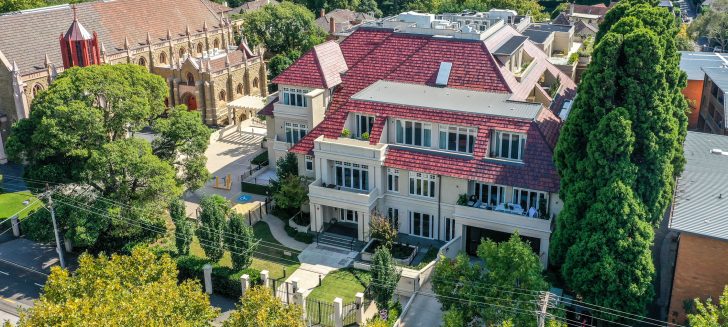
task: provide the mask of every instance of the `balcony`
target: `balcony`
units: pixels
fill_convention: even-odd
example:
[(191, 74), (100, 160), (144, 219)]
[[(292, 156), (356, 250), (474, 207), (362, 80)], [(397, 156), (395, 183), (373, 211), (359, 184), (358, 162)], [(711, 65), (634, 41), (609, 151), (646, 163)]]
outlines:
[(492, 224), (509, 226), (515, 229), (522, 230), (526, 230), (539, 233), (546, 233), (550, 234), (551, 230), (551, 220), (549, 217), (543, 218), (530, 217), (524, 214), (522, 209), (518, 207), (510, 207), (503, 205), (493, 208), (489, 208), (485, 206), (478, 206), (456, 205), (455, 208), (454, 216), (461, 218), (484, 222)]
[(308, 102), (308, 106), (304, 107), (288, 105), (284, 104), (279, 101), (274, 104), (274, 114), (276, 117), (280, 116), (284, 116), (288, 118), (293, 118), (300, 119), (308, 121), (311, 114), (311, 101)]
[(344, 204), (366, 207), (367, 210), (373, 205), (377, 198), (376, 188), (366, 191), (359, 190), (336, 186), (336, 185), (322, 183), (320, 179), (317, 179), (309, 185), (309, 198), (313, 204), (315, 203), (339, 207)]
[(273, 143), (273, 150), (276, 151), (287, 151), (295, 144), (286, 141), (285, 137), (283, 137), (276, 135), (276, 137)]

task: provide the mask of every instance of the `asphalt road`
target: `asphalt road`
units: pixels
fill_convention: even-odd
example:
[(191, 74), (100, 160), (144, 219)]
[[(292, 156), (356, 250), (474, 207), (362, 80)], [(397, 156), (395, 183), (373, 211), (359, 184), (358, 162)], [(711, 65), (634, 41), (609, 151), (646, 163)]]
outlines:
[(27, 308), (32, 306), (34, 300), (38, 298), (44, 284), (47, 278), (44, 274), (22, 268), (0, 261), (0, 311), (17, 316), (18, 308)]

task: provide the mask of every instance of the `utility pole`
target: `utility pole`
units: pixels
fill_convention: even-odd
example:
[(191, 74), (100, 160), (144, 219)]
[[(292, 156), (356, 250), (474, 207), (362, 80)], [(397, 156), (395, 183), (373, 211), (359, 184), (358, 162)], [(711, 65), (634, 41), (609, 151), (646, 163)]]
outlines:
[(541, 303), (540, 304), (540, 309), (537, 316), (538, 322), (537, 320), (538, 326), (539, 327), (545, 327), (546, 318), (548, 305), (550, 294), (551, 293), (547, 291), (545, 293)]
[(60, 238), (56, 220), (55, 215), (52, 198), (52, 194), (49, 189), (48, 184), (46, 184), (46, 190), (48, 194), (48, 202), (51, 216), (53, 225), (54, 233), (56, 239), (57, 249), (56, 249), (59, 256), (60, 264), (62, 268), (66, 268), (63, 252), (63, 248), (61, 246)]

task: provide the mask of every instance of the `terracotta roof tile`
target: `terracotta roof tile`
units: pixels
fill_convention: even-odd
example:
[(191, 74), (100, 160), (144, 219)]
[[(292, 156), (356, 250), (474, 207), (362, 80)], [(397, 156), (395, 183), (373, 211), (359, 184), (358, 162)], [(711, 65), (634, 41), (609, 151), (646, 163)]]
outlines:
[(258, 115), (267, 116), (273, 116), (274, 106), (274, 104), (278, 102), (279, 98), (276, 96), (272, 101), (265, 106), (257, 113)]

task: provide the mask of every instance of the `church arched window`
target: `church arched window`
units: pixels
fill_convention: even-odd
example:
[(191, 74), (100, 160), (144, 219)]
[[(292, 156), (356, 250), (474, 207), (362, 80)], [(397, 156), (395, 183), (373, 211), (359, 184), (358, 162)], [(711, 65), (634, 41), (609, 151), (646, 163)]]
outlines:
[(138, 64), (142, 66), (146, 66), (147, 64), (147, 62), (145, 58), (144, 57), (140, 57), (138, 61)]
[(162, 64), (167, 64), (167, 55), (164, 51), (159, 54), (159, 62)]
[(238, 94), (243, 94), (244, 92), (244, 88), (242, 83), (239, 83), (236, 88), (237, 95)]

